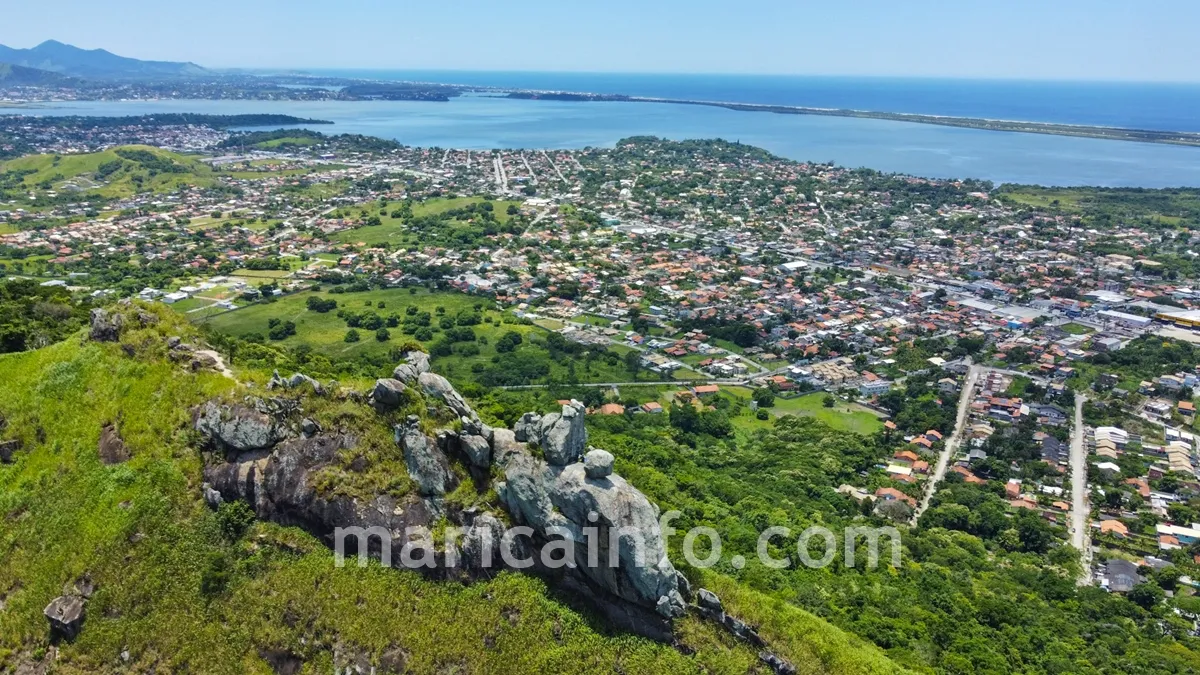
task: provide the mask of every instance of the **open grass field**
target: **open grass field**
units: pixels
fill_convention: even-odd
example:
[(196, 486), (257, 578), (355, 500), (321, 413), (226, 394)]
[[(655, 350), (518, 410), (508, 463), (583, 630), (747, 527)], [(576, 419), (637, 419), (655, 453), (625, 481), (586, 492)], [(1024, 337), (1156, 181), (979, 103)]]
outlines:
[[(53, 190), (74, 189), (108, 198), (126, 197), (141, 192), (168, 192), (185, 185), (215, 185), (216, 180), (210, 167), (192, 157), (147, 146), (134, 146), (114, 148), (100, 152), (72, 155), (43, 154), (26, 156), (0, 164), (0, 172), (13, 171), (33, 171), (23, 178), (24, 185), (32, 189), (44, 184)], [(176, 167), (174, 171), (161, 171), (166, 166)], [(121, 157), (122, 151), (138, 153)], [(142, 156), (146, 161), (128, 158)]]
[(1094, 330), (1081, 324), (1072, 322), (1058, 326), (1059, 329), (1071, 335), (1085, 335), (1093, 333)]
[(18, 232), (20, 230), (14, 224), (8, 223), (0, 223), (0, 235), (11, 234)]
[[(391, 217), (390, 213), (396, 209), (395, 205), (388, 205), (386, 215), (380, 216), (382, 223), (377, 226), (366, 226), (334, 233), (330, 238), (334, 243), (363, 244), (369, 246), (418, 244), (418, 237), (410, 233), (401, 219)], [(413, 205), (413, 217), (434, 216), (450, 210), (485, 201), (482, 197), (459, 197), (451, 199), (443, 198), (432, 199)], [(514, 201), (493, 201), (495, 219), (501, 223), (506, 223), (509, 218), (506, 212), (509, 205), (520, 204)], [(357, 215), (364, 210), (369, 215), (378, 215), (379, 207), (377, 203), (369, 203), (353, 207), (342, 208), (342, 212)]]
[[(473, 381), (476, 368), (491, 366), (491, 359), (497, 355), (496, 342), (509, 331), (519, 333), (524, 339), (515, 353), (531, 359), (545, 359), (548, 351), (541, 345), (548, 333), (541, 327), (503, 322), (504, 313), (484, 298), (453, 292), (430, 292), (421, 288), (414, 294), (408, 289), (386, 289), (357, 293), (331, 294), (326, 291), (298, 293), (284, 297), (272, 303), (256, 304), (210, 318), (203, 311), (192, 315), (192, 320), (203, 321), (219, 331), (243, 337), (252, 334), (268, 335), (268, 320), (275, 318), (296, 323), (296, 335), (275, 343), (289, 348), (304, 344), (334, 359), (353, 359), (362, 354), (382, 355), (406, 341), (418, 341), (426, 349), (443, 337), (443, 330), (435, 330), (431, 339), (421, 341), (403, 333), (402, 327), (389, 328), (391, 339), (385, 342), (376, 341), (374, 331), (359, 329), (361, 341), (346, 343), (345, 337), (349, 329), (336, 310), (324, 313), (307, 310), (307, 298), (314, 296), (338, 300), (339, 307), (360, 312), (368, 309), (384, 317), (395, 312), (404, 320), (408, 306), (416, 307), (418, 312), (429, 312), (432, 317), (432, 328), (437, 329), (441, 316), (437, 308), (443, 308), (445, 316), (452, 317), (480, 306), (485, 321), (472, 327), (477, 339), (478, 354), (460, 353), (459, 342), (453, 355), (435, 357), (434, 364), (438, 371), (457, 383)], [(551, 361), (551, 377), (564, 382), (573, 376), (580, 382), (628, 381), (632, 377), (618, 358), (614, 364), (600, 358), (590, 361), (581, 358), (567, 362)]]
[[(882, 428), (882, 420), (877, 414), (862, 406), (838, 399), (833, 408), (826, 408), (823, 404), (825, 392), (815, 392), (788, 399), (777, 396), (773, 407), (767, 410), (776, 417), (787, 415), (806, 416), (814, 417), (835, 429), (866, 435), (873, 434)], [(757, 420), (752, 413), (732, 418), (736, 426), (750, 429), (769, 426), (770, 421)], [(749, 400), (752, 391), (743, 387), (722, 387), (722, 390)]]

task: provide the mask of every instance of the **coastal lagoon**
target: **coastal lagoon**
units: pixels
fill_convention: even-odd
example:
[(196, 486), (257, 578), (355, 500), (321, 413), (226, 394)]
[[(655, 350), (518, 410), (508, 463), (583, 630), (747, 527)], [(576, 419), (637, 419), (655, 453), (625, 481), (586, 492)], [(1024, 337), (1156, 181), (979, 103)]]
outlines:
[(169, 100), (53, 102), (2, 111), (31, 115), (125, 116), (172, 112), (216, 114), (273, 113), (332, 121), (336, 124), (311, 127), (324, 133), (352, 133), (391, 138), (407, 145), (486, 149), (611, 147), (623, 137), (653, 135), (674, 139), (722, 138), (758, 146), (785, 157), (936, 178), (981, 178), (996, 182), (1063, 186), (1156, 187), (1200, 187), (1200, 148), (1034, 134), (974, 130), (885, 120), (746, 112), (711, 107), (653, 103), (537, 101), (469, 94), (446, 102)]

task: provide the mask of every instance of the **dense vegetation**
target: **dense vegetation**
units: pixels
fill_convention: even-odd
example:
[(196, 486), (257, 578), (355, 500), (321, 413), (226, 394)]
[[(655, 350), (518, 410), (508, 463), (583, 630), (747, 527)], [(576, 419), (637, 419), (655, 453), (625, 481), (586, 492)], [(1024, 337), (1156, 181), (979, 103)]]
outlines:
[[(592, 418), (593, 442), (614, 452), (619, 470), (665, 508), (684, 513), (678, 528), (709, 524), (723, 534), (725, 549), (720, 570), (755, 588), (813, 612), (885, 648), (894, 659), (913, 668), (948, 673), (1179, 673), (1200, 670), (1199, 642), (1189, 634), (1190, 624), (1162, 603), (1144, 605), (1094, 587), (1076, 588), (1077, 554), (1041, 518), (1008, 515), (1001, 499), (1002, 482), (980, 487), (964, 485), (953, 478), (917, 528), (903, 531), (903, 566), (868, 570), (860, 557), (850, 569), (840, 555), (823, 571), (794, 565), (784, 570), (765, 569), (754, 556), (757, 534), (768, 526), (788, 526), (794, 533), (790, 540), (775, 539), (774, 556), (795, 556), (795, 538), (809, 525), (822, 524), (834, 530), (847, 524), (886, 524), (869, 509), (834, 490), (842, 482), (863, 485), (861, 472), (868, 471), (892, 448), (882, 435), (867, 439), (834, 431), (811, 418), (781, 418), (773, 429), (745, 438), (715, 439), (682, 432), (663, 420), (644, 416), (630, 419), (619, 417)], [(747, 566), (739, 571), (727, 563), (735, 552), (746, 556)], [(871, 490), (887, 481), (872, 471), (865, 487)]]
[(17, 352), (49, 345), (62, 339), (78, 330), (87, 319), (89, 306), (74, 300), (68, 290), (60, 286), (44, 287), (31, 280), (0, 281), (0, 353)]

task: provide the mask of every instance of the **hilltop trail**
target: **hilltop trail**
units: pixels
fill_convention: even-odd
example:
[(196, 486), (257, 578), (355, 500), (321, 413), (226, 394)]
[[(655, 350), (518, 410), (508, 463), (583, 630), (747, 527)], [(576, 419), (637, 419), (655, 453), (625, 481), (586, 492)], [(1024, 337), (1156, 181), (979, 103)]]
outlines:
[(214, 350), (197, 350), (196, 354), (210, 357), (214, 360), (216, 364), (214, 369), (226, 377), (236, 382), (237, 378), (226, 363), (222, 355)]

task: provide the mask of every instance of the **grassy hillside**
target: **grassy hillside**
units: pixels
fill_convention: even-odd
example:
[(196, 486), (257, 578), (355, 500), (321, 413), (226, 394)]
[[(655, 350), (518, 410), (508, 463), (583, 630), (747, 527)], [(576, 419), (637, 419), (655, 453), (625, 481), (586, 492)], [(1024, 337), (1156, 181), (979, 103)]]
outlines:
[[(165, 336), (195, 336), (181, 317), (160, 306), (149, 309), (161, 318), (156, 326), (127, 331), (120, 345), (87, 343), (76, 337), (37, 351), (1, 356), (0, 412), (8, 422), (0, 437), (21, 439), (25, 448), (0, 469), (0, 625), (0, 672), (51, 658), (43, 607), (86, 575), (96, 586), (81, 634), (74, 642), (58, 644), (53, 673), (123, 672), (271, 673), (270, 660), (299, 659), (304, 673), (327, 673), (356, 655), (372, 662), (401, 662), (414, 673), (731, 673), (766, 672), (755, 652), (696, 618), (683, 619), (678, 631), (694, 655), (631, 636), (609, 634), (588, 615), (565, 607), (538, 579), (507, 573), (471, 586), (429, 581), (409, 571), (333, 566), (329, 551), (300, 530), (259, 523), (240, 535), (205, 507), (199, 493), (201, 462), (190, 427), (189, 407), (216, 395), (243, 396), (236, 382), (214, 373), (190, 374), (165, 359)], [(806, 613), (715, 576), (704, 580), (725, 597), (727, 606), (757, 624), (774, 649), (805, 673), (891, 673), (899, 670), (876, 649)], [(133, 457), (125, 464), (103, 465), (96, 454), (102, 426), (115, 423)]]
[(71, 155), (42, 154), (25, 156), (0, 164), (0, 173), (18, 172), (22, 174), (21, 182), (27, 190), (72, 190), (94, 194), (107, 198), (120, 198), (143, 192), (169, 192), (185, 185), (207, 186), (217, 184), (210, 167), (194, 158), (148, 146), (123, 146), (99, 152)]

